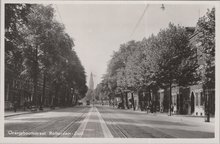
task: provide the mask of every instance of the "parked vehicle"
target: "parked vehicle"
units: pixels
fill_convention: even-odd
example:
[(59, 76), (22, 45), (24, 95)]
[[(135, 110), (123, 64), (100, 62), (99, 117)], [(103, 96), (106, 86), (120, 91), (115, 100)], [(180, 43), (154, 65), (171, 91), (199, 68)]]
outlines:
[(30, 108), (31, 111), (33, 112), (37, 111), (37, 106), (32, 105)]
[(124, 106), (122, 102), (121, 101), (118, 105), (118, 109), (124, 109)]
[(82, 101), (78, 101), (78, 105), (83, 105), (83, 102)]
[(88, 99), (86, 102), (87, 105), (90, 105), (90, 101)]

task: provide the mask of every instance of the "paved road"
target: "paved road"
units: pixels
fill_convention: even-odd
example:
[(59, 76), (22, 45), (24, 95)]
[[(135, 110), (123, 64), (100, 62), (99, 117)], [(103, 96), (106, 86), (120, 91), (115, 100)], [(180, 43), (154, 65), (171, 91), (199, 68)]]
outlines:
[(107, 106), (76, 106), (78, 107), (61, 109), (47, 112), (29, 114), (7, 117), (5, 119), (5, 137), (74, 137), (90, 137), (101, 138), (105, 137), (110, 138), (114, 137), (121, 138), (214, 138), (214, 126), (206, 123), (201, 123), (190, 121), (184, 121), (178, 118), (160, 115), (155, 115), (132, 111), (115, 109)]

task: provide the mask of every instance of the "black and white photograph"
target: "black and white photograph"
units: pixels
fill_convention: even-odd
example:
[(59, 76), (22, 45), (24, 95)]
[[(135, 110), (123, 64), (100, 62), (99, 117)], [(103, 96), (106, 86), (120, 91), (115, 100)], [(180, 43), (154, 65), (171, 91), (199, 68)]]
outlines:
[(219, 44), (218, 40), (220, 1), (52, 1), (18, 1), (3, 0), (1, 5), (1, 102), (0, 107), (1, 111), (0, 140), (4, 143), (210, 143), (215, 144), (219, 143), (219, 75), (219, 52), (216, 48)]

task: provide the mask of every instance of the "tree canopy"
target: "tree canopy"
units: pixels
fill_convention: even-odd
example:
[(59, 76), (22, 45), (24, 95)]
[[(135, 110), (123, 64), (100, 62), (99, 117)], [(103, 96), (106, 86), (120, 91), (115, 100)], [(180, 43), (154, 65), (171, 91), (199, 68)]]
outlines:
[[(52, 5), (28, 4), (5, 4), (6, 10), (5, 33), (6, 49), (6, 67), (10, 65), (11, 61), (13, 61), (15, 65), (19, 65), (20, 71), (18, 72), (18, 76), (22, 76), (24, 79), (28, 79), (33, 83), (34, 87), (33, 95), (35, 103), (38, 104), (40, 103), (40, 99), (37, 95), (37, 86), (39, 82), (43, 80), (43, 88), (47, 84), (53, 92), (56, 98), (60, 99), (64, 99), (65, 97), (74, 93), (77, 97), (84, 97), (87, 90), (86, 81), (85, 71), (74, 49), (74, 42), (72, 38), (65, 32), (65, 28), (63, 24), (59, 23), (55, 18), (54, 13), (55, 11)], [(60, 94), (64, 92), (63, 96)], [(19, 57), (19, 61), (17, 60)]]
[(200, 18), (197, 24), (197, 30), (198, 36), (197, 40), (200, 45), (201, 43), (202, 50), (205, 55), (205, 77), (204, 86), (210, 89), (210, 88), (213, 89), (215, 88), (215, 8), (211, 8), (213, 9), (207, 11), (206, 15)]
[(108, 65), (107, 72), (102, 82), (105, 85), (110, 86), (111, 89), (104, 87), (103, 86), (103, 90), (110, 91), (116, 94), (119, 92), (124, 92), (129, 91), (133, 92), (138, 91), (149, 89), (154, 89), (171, 87), (173, 84), (181, 86), (186, 86), (191, 84), (195, 84), (200, 76), (197, 72), (198, 65), (197, 61), (196, 52), (195, 48), (189, 44), (189, 39), (188, 34), (185, 28), (180, 26), (176, 26), (170, 23), (167, 29), (161, 29), (157, 35), (152, 35), (147, 39), (145, 38), (141, 41), (130, 41), (120, 46), (119, 51), (115, 52), (114, 53)]

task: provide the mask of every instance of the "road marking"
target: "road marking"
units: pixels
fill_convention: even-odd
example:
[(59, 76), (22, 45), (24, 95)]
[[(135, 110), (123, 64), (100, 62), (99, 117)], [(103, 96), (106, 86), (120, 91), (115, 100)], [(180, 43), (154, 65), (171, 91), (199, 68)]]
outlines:
[(113, 136), (107, 126), (101, 115), (95, 106), (95, 110), (99, 119), (99, 121), (101, 125), (102, 131), (103, 131), (104, 137), (111, 138), (113, 138)]
[(78, 128), (76, 132), (75, 132), (73, 137), (82, 137), (88, 122), (92, 111), (93, 111), (93, 106), (88, 113), (86, 117), (83, 121), (79, 128)]
[(113, 138), (113, 136), (107, 126), (101, 115), (96, 107), (92, 107), (88, 113), (86, 117), (82, 122), (82, 123), (75, 133), (74, 134), (73, 138), (74, 137), (82, 137), (84, 133), (84, 131), (87, 131), (88, 130), (92, 132), (92, 130), (90, 129), (86, 129), (86, 127), (89, 121), (91, 114), (92, 112), (93, 114), (98, 116), (99, 122), (101, 126), (104, 137), (109, 138)]

